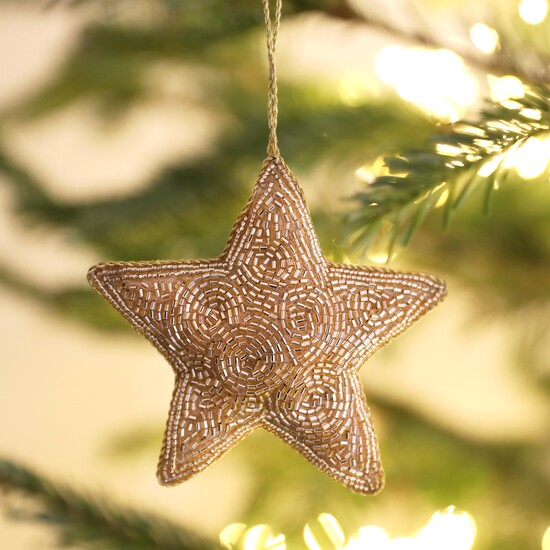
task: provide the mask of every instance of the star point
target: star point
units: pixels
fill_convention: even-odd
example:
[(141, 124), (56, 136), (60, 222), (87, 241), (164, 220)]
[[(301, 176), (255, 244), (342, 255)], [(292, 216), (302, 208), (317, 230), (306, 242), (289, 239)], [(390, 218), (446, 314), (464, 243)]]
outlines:
[(213, 260), (104, 263), (90, 269), (89, 283), (165, 356), (175, 371), (176, 381), (158, 471), (159, 482), (170, 486), (196, 475), (258, 426), (271, 431), (336, 480), (363, 494), (375, 494), (385, 483), (378, 446), (367, 404), (356, 371), (371, 354), (411, 325), (444, 297), (445, 284), (433, 276), (329, 263), (322, 254), (302, 192), (294, 176), (279, 158), (266, 160), (250, 199), (233, 228), (226, 249)]

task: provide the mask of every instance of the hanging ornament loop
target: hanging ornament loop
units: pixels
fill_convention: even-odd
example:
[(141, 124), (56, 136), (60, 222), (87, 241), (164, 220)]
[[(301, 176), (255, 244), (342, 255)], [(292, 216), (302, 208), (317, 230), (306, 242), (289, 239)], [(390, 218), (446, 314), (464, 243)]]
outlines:
[(277, 135), (278, 107), (278, 90), (275, 53), (278, 39), (282, 8), (282, 0), (275, 0), (275, 10), (274, 19), (272, 18), (270, 6), (270, 0), (263, 0), (263, 6), (266, 33), (269, 75), (268, 100), (268, 116), (269, 138), (267, 151), (269, 156), (275, 158), (280, 158)]

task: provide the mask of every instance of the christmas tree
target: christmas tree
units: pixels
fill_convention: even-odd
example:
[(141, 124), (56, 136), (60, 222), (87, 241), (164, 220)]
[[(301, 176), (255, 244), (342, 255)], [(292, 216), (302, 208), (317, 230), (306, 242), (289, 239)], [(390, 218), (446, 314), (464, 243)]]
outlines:
[(330, 261), (432, 272), (448, 280), (449, 299), (413, 330), (369, 361), (360, 372), (378, 430), (386, 474), (386, 489), (377, 497), (358, 496), (324, 476), (270, 434), (257, 432), (202, 475), (174, 489), (157, 488), (154, 473), (172, 381), (171, 369), (85, 284), (86, 267), (98, 261), (208, 258), (219, 254), (265, 157), (267, 68), (261, 2), (250, 0), (113, 0), (0, 2), (0, 65), (5, 86), (0, 95), (0, 169), (3, 247), (0, 263), (4, 352), (0, 378), (0, 501), (6, 512), (0, 519), (1, 547), (152, 548), (247, 548), (489, 549), (550, 548), (549, 344), (550, 270), (550, 78), (547, 0), (456, 2), (452, 0), (353, 1), (285, 0), (279, 43), (279, 147), (303, 186), (324, 253)]

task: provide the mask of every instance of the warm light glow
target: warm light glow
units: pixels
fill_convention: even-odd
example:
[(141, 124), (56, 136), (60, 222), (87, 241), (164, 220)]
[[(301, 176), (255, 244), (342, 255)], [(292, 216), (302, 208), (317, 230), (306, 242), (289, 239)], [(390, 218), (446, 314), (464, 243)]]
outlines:
[(492, 158), (480, 167), (477, 173), (483, 177), (487, 177), (494, 173), (494, 172), (498, 167), (502, 161), (505, 155), (500, 154)]
[(523, 83), (515, 76), (508, 75), (503, 77), (491, 79), (490, 84), (491, 98), (496, 102), (502, 102), (511, 99), (524, 97), (525, 93)]
[(408, 56), (408, 50), (400, 46), (392, 45), (384, 48), (377, 54), (375, 61), (375, 70), (380, 79), (386, 83), (391, 85), (395, 84), (398, 74), (401, 70), (403, 65), (403, 60)]
[(376, 178), (373, 168), (371, 164), (366, 164), (355, 170), (355, 175), (359, 181), (369, 184), (373, 182)]
[(523, 108), (520, 110), (520, 114), (525, 117), (534, 120), (539, 120), (542, 118), (542, 114), (540, 110), (531, 108)]
[(548, 12), (548, 4), (547, 0), (521, 0), (518, 11), (521, 18), (527, 23), (534, 25), (541, 23), (545, 18)]
[(449, 156), (455, 156), (460, 154), (464, 152), (461, 147), (443, 143), (438, 143), (436, 146), (436, 150), (439, 154)]
[(471, 27), (469, 34), (473, 44), (477, 49), (486, 54), (493, 54), (499, 45), (499, 35), (495, 29), (483, 23), (477, 23)]
[(439, 208), (443, 206), (447, 201), (449, 197), (449, 191), (448, 189), (444, 189), (437, 201), (435, 205), (435, 208)]
[(514, 167), (521, 178), (528, 180), (537, 178), (546, 171), (550, 157), (550, 141), (548, 138), (544, 139), (536, 138), (529, 138), (520, 148), (507, 155), (507, 165)]
[(383, 156), (380, 156), (373, 161), (362, 166), (355, 170), (355, 175), (359, 181), (369, 184), (374, 182), (377, 178), (381, 176), (390, 174), (388, 167), (387, 167)]
[(388, 550), (424, 550), (422, 546), (420, 546), (416, 540), (412, 538), (406, 537), (399, 537), (391, 541), (387, 547)]
[(229, 525), (222, 530), (219, 535), (219, 540), (221, 545), (225, 548), (230, 550), (235, 547), (239, 540), (246, 530), (246, 525), (241, 523), (234, 523)]
[(310, 522), (305, 526), (303, 534), (306, 545), (309, 550), (329, 550), (323, 541), (325, 541), (329, 544), (331, 549), (339, 550), (344, 548), (345, 540), (345, 536), (341, 526), (335, 517), (330, 514), (324, 513), (318, 516), (316, 521)]
[(406, 49), (399, 46), (388, 46), (380, 51), (375, 60), (375, 70), (381, 80), (393, 86), (400, 97), (417, 105), (429, 114), (445, 122), (457, 121), (464, 113), (466, 108), (478, 97), (478, 83), (474, 76), (468, 72), (462, 59), (456, 54), (446, 49), (432, 50), (416, 48)]
[(388, 535), (384, 530), (384, 529), (378, 526), (371, 525), (361, 527), (358, 532), (350, 541), (346, 546), (346, 550), (386, 550), (390, 539)]
[(550, 527), (548, 527), (548, 528), (543, 536), (542, 543), (542, 550), (550, 550)]
[(243, 546), (243, 550), (286, 550), (285, 536), (281, 534), (275, 535), (269, 526), (265, 525), (257, 525), (247, 530), (244, 537)]
[[(338, 520), (330, 514), (323, 513), (304, 527), (304, 540), (308, 550), (471, 550), (476, 536), (476, 527), (473, 518), (466, 512), (458, 510), (453, 506), (449, 507), (434, 514), (426, 526), (414, 536), (410, 537), (405, 536), (391, 539), (383, 528), (375, 525), (362, 526), (346, 543), (346, 537)], [(275, 535), (268, 525), (259, 525), (249, 528), (244, 524), (236, 523), (224, 528), (219, 536), (222, 546), (229, 550), (287, 550), (284, 535)], [(550, 526), (543, 537), (542, 550), (550, 550)]]
[(501, 101), (500, 104), (504, 107), (510, 110), (522, 110), (522, 104), (515, 100), (511, 99), (506, 99), (508, 100)]
[(229, 550), (237, 549), (244, 550), (286, 550), (285, 536), (281, 534), (275, 535), (272, 529), (266, 525), (257, 525), (247, 529), (245, 524), (236, 523), (228, 526), (221, 531), (219, 537), (220, 542), (223, 547)]
[(416, 538), (419, 544), (419, 549), (424, 550), (440, 550), (444, 548), (446, 550), (469, 550), (472, 548), (476, 534), (476, 527), (473, 518), (466, 512), (456, 510), (453, 505), (443, 510), (435, 513), (430, 520), (427, 526), (419, 532)]
[[(550, 161), (550, 136), (545, 137), (534, 137), (529, 139), (523, 143), (519, 142), (507, 152), (496, 155), (480, 167), (477, 173), (483, 177), (490, 177), (501, 164), (506, 169), (514, 168), (522, 179), (528, 180), (536, 178), (540, 176), (548, 169), (548, 165)], [(495, 188), (499, 187), (495, 181)]]

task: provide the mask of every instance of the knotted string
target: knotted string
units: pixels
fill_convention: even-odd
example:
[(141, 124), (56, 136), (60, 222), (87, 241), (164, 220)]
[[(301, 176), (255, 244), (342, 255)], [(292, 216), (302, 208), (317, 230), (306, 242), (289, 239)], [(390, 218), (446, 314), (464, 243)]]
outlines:
[(274, 19), (271, 18), (270, 0), (263, 0), (264, 17), (266, 32), (269, 74), (268, 99), (268, 118), (269, 138), (267, 150), (270, 157), (280, 157), (280, 152), (278, 147), (277, 132), (278, 108), (278, 91), (275, 55), (281, 18), (282, 4), (282, 0), (275, 0), (275, 10)]

